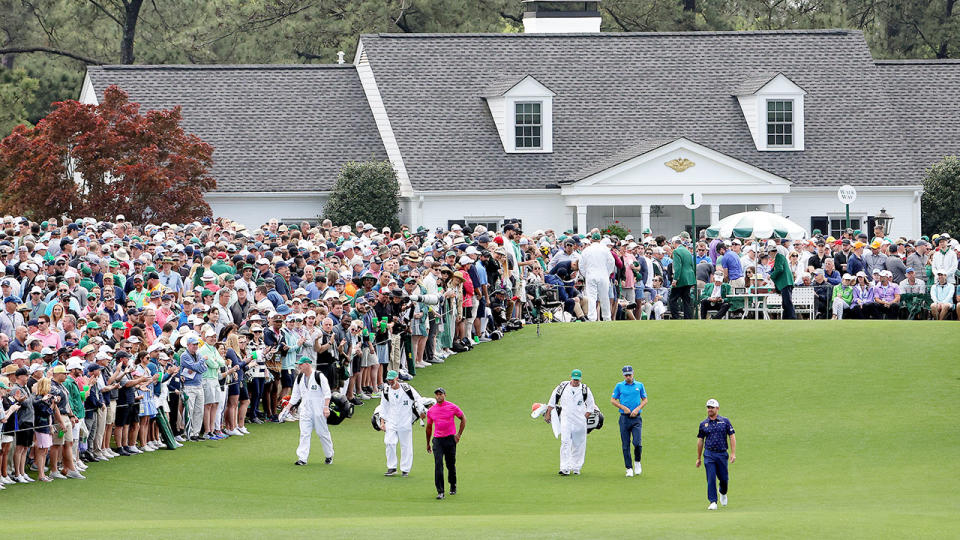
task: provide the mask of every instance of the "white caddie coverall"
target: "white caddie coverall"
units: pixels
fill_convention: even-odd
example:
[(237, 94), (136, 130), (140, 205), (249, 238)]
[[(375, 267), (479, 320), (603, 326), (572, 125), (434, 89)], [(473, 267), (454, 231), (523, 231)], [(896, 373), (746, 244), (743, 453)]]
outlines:
[(417, 417), (413, 410), (414, 403), (422, 397), (409, 385), (414, 400), (412, 402), (402, 383), (397, 389), (385, 384), (382, 390), (380, 405), (380, 415), (385, 424), (384, 441), (386, 448), (386, 463), (388, 469), (397, 469), (397, 445), (400, 444), (400, 458), (399, 471), (408, 473), (412, 467), (413, 458), (412, 425)]
[(597, 321), (597, 314), (596, 305), (599, 299), (601, 306), (601, 315), (603, 320), (611, 320), (610, 300), (609, 296), (610, 276), (616, 269), (615, 262), (607, 243), (602, 240), (591, 244), (583, 250), (579, 265), (579, 271), (584, 277), (585, 282), (584, 293), (588, 300), (588, 320)]
[[(560, 451), (560, 470), (567, 472), (579, 472), (583, 465), (585, 457), (587, 432), (586, 413), (595, 411), (596, 406), (592, 392), (587, 386), (587, 399), (583, 400), (583, 390), (586, 386), (581, 384), (575, 387), (569, 381), (557, 386), (553, 391), (548, 405), (556, 408), (558, 404), (556, 396), (561, 386), (565, 384), (559, 403), (561, 410), (559, 417), (561, 446)], [(554, 411), (551, 421), (557, 421)]]
[(323, 411), (331, 397), (331, 392), (328, 381), (322, 373), (314, 370), (309, 376), (298, 374), (292, 392), (291, 403), (299, 403), (299, 419), (300, 433), (299, 444), (296, 452), (298, 459), (307, 462), (309, 457), (311, 441), (311, 433), (315, 431), (321, 442), (325, 457), (332, 458), (334, 454), (334, 448)]

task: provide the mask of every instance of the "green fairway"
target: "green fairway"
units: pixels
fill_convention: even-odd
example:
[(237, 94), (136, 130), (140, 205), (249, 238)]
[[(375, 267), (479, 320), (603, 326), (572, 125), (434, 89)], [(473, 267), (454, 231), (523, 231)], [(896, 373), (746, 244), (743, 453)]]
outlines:
[[(426, 396), (439, 384), (466, 413), (468, 425), (458, 450), (459, 494), (435, 502), (432, 456), (426, 453), (423, 427), (414, 426), (415, 462), (410, 478), (386, 478), (382, 434), (372, 430), (369, 420), (376, 402), (357, 408), (355, 418), (331, 429), (336, 449), (335, 464), (326, 466), (316, 437), (309, 467), (294, 467), (297, 424), (250, 426), (251, 436), (188, 444), (185, 448), (90, 464), (86, 480), (12, 486), (0, 493), (8, 538), (62, 536), (67, 529), (96, 538), (193, 537), (423, 538), (429, 533), (459, 533), (462, 538), (759, 537), (956, 537), (960, 521), (958, 434), (954, 409), (960, 395), (960, 361), (957, 323), (864, 321), (693, 321), (664, 323), (558, 324), (527, 328), (421, 371), (412, 384)], [(558, 477), (559, 444), (544, 421), (529, 418), (531, 403), (547, 401), (552, 388), (578, 366), (607, 418), (605, 428), (590, 435), (582, 477)], [(731, 466), (730, 506), (708, 514), (703, 469), (694, 468), (697, 427), (709, 397), (717, 398), (737, 431), (737, 462)], [(651, 400), (643, 414), (643, 476), (624, 479), (616, 412), (608, 400), (623, 364), (633, 365)]]

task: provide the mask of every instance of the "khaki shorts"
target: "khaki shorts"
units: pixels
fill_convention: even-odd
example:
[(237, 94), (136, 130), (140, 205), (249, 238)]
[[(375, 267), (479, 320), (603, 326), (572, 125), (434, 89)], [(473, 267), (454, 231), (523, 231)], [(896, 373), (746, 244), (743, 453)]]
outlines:
[(204, 405), (214, 404), (219, 402), (219, 385), (217, 380), (211, 379), (204, 379), (202, 382), (204, 401)]
[(65, 444), (65, 443), (74, 441), (73, 432), (73, 423), (68, 419), (64, 419), (65, 428), (63, 432), (63, 437), (59, 436), (60, 431), (59, 430), (60, 426), (54, 424), (51, 429), (54, 431), (53, 436), (53, 445), (58, 446)]
[(362, 354), (361, 363), (361, 367), (365, 368), (371, 366), (378, 365), (378, 358), (376, 352), (370, 352), (368, 347), (364, 347)]
[(116, 415), (116, 411), (117, 405), (116, 401), (112, 401), (109, 406), (106, 413), (106, 418), (105, 425), (112, 425), (115, 423)]

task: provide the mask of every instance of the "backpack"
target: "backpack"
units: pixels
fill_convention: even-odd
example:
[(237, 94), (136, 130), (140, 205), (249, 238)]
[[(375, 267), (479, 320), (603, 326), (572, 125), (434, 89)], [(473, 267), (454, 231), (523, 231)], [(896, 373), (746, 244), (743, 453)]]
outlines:
[[(320, 378), (320, 372), (315, 369), (313, 375), (314, 375), (314, 379), (318, 386), (322, 386)], [(304, 373), (298, 373), (295, 380), (295, 384), (299, 384), (301, 381)]]
[[(560, 401), (563, 392), (569, 384), (569, 381), (563, 383), (559, 386), (555, 395), (554, 401), (556, 404), (556, 409), (558, 416), (561, 412), (562, 408), (560, 405)], [(582, 391), (582, 398), (585, 404), (586, 403), (588, 391), (588, 387), (584, 384), (581, 383)]]

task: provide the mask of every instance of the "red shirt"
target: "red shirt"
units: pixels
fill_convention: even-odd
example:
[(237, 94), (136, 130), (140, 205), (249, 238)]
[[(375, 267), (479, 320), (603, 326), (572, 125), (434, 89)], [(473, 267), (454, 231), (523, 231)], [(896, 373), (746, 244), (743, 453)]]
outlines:
[(455, 435), (456, 429), (454, 417), (463, 418), (463, 413), (458, 406), (448, 401), (444, 401), (443, 403), (439, 403), (430, 408), (427, 413), (428, 420), (434, 424), (434, 431), (433, 436), (437, 438)]

